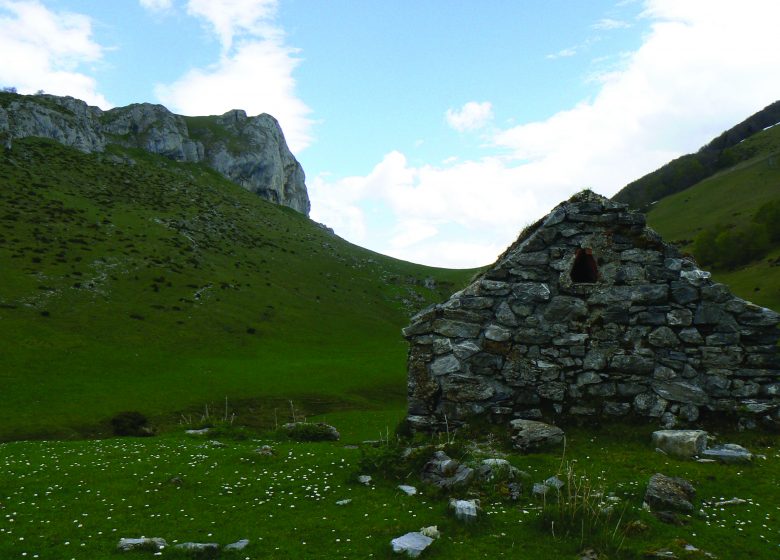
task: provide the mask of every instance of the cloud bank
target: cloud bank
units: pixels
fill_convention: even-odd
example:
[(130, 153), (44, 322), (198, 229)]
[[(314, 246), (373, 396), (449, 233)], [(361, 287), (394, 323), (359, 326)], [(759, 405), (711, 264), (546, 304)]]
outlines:
[[(399, 258), (442, 266), (467, 267), (488, 264), (512, 241), (523, 225), (533, 222), (558, 203), (586, 186), (609, 196), (629, 182), (684, 153), (694, 151), (717, 134), (780, 97), (780, 51), (775, 44), (776, 25), (780, 18), (780, 4), (771, 0), (747, 0), (738, 6), (726, 0), (647, 0), (641, 18), (650, 27), (639, 49), (624, 56), (621, 68), (601, 76), (596, 96), (543, 120), (496, 131), (492, 139), (496, 156), (438, 166), (411, 166), (403, 153), (389, 152), (368, 175), (335, 180), (318, 176), (310, 185), (313, 218), (329, 224), (348, 239)], [(457, 130), (467, 129), (472, 115), (480, 113), (466, 107), (448, 114), (448, 123)], [(374, 221), (370, 209), (379, 205), (388, 206), (392, 217)]]
[(87, 16), (63, 11), (59, 12), (52, 11), (36, 0), (0, 0), (0, 54), (0, 84), (4, 87), (16, 87), (19, 93), (30, 94), (40, 90), (59, 95), (71, 95), (103, 108), (111, 108), (110, 104), (98, 90), (95, 79), (79, 70), (83, 65), (100, 61), (103, 56), (103, 48), (92, 39), (92, 20)]

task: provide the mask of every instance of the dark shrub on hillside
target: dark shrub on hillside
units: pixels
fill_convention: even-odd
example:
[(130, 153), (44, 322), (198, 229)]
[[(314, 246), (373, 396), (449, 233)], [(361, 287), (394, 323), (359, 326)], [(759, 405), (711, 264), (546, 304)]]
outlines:
[(780, 200), (774, 200), (776, 201), (771, 201), (761, 206), (754, 217), (754, 222), (764, 225), (767, 229), (771, 241), (776, 242), (780, 241)]
[(127, 436), (148, 436), (152, 435), (152, 431), (148, 424), (148, 420), (142, 413), (135, 411), (126, 411), (118, 414), (111, 419), (111, 423), (114, 435)]
[(730, 228), (722, 226), (702, 231), (697, 237), (694, 243), (694, 253), (700, 264), (718, 269), (730, 270), (763, 257), (771, 247), (769, 232), (766, 226), (760, 223), (749, 223), (739, 227)]
[(292, 439), (299, 441), (335, 441), (340, 438), (340, 434), (333, 426), (323, 423), (294, 422), (283, 425), (282, 427), (285, 433)]

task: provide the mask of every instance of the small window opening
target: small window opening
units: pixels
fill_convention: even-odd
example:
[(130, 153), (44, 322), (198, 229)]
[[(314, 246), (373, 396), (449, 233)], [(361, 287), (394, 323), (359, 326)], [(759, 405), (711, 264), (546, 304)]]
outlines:
[(595, 283), (598, 279), (598, 269), (597, 264), (592, 255), (592, 251), (589, 247), (585, 249), (577, 249), (574, 263), (570, 274), (571, 278), (574, 283)]

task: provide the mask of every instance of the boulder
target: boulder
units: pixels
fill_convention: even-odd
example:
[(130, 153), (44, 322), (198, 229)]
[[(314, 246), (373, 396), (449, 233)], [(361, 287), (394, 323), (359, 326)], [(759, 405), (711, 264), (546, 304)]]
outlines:
[(659, 430), (652, 433), (652, 443), (666, 454), (680, 458), (691, 458), (702, 454), (706, 448), (707, 442), (707, 432), (700, 430)]
[(564, 436), (563, 430), (555, 426), (542, 422), (532, 420), (518, 419), (510, 421), (510, 425), (512, 432), (512, 440), (515, 447), (523, 451), (530, 451), (562, 443)]
[(429, 546), (433, 543), (433, 539), (419, 532), (410, 532), (392, 540), (391, 543), (392, 548), (395, 553), (404, 553), (413, 558), (417, 558)]
[(655, 473), (649, 480), (644, 500), (653, 511), (673, 511), (687, 513), (691, 513), (694, 508), (692, 502), (696, 492), (693, 486), (685, 479), (674, 477), (669, 477), (659, 473)]
[(417, 494), (417, 490), (414, 486), (406, 485), (399, 485), (398, 488), (399, 489), (406, 494), (410, 496)]

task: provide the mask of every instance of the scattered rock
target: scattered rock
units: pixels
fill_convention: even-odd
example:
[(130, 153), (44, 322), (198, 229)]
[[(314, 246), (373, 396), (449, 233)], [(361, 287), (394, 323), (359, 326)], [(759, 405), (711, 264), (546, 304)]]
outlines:
[(117, 549), (121, 551), (126, 551), (149, 550), (158, 551), (167, 546), (166, 540), (161, 538), (143, 538), (120, 538)]
[(474, 470), (449, 457), (442, 451), (437, 451), (429, 462), (425, 464), (420, 478), (425, 482), (431, 484), (443, 489), (449, 489), (469, 484), (475, 475)]
[(731, 505), (739, 505), (747, 503), (747, 500), (739, 498), (732, 498), (732, 499), (715, 502), (713, 505), (715, 507), (721, 507)]
[(473, 499), (469, 500), (451, 499), (449, 503), (449, 509), (453, 511), (456, 519), (469, 523), (477, 520), (478, 514), (478, 510), (480, 509), (479, 500)]
[(351, 503), (352, 499), (343, 499), (336, 502), (336, 505), (341, 506), (347, 505), (347, 504)]
[(203, 428), (201, 429), (191, 429), (185, 430), (185, 434), (192, 435), (204, 435), (210, 432), (210, 428)]
[(410, 496), (412, 496), (416, 494), (417, 493), (417, 489), (413, 486), (407, 485), (399, 485), (398, 488), (406, 494)]
[(254, 450), (257, 454), (264, 456), (268, 456), (269, 457), (274, 455), (275, 451), (273, 447), (269, 445), (264, 445)]
[(524, 473), (512, 465), (508, 460), (501, 458), (489, 458), (483, 460), (476, 470), (476, 474), (480, 481), (486, 482), (490, 482), (498, 478), (505, 478), (508, 480), (514, 480), (522, 477)]
[(211, 440), (207, 443), (212, 447), (219, 448), (223, 448), (228, 446), (226, 444), (217, 440)]
[(429, 527), (424, 527), (420, 529), (420, 533), (424, 535), (433, 539), (437, 539), (440, 538), (441, 534), (437, 526), (427, 526)]
[(700, 430), (659, 430), (652, 433), (652, 442), (665, 453), (680, 458), (691, 458), (702, 454), (706, 448), (707, 442), (707, 432)]
[(693, 511), (693, 506), (692, 501), (695, 496), (695, 489), (689, 482), (681, 478), (674, 477), (670, 477), (657, 473), (650, 478), (644, 499), (653, 511), (677, 511), (685, 513), (689, 513)]
[(747, 463), (751, 462), (753, 458), (753, 454), (748, 449), (736, 444), (724, 444), (710, 449), (706, 449), (702, 454), (704, 458), (716, 460), (722, 463), (728, 464)]
[(527, 451), (534, 450), (562, 443), (564, 436), (564, 431), (556, 426), (537, 421), (522, 419), (515, 419), (510, 422), (510, 427), (513, 433), (512, 440), (515, 447), (523, 451)]
[(236, 550), (238, 551), (243, 550), (249, 545), (250, 541), (247, 539), (242, 539), (236, 542), (226, 545), (223, 550)]
[(221, 546), (217, 543), (209, 543), (187, 542), (174, 545), (174, 548), (194, 552), (218, 551)]
[(561, 490), (565, 484), (565, 483), (555, 476), (553, 476), (541, 483), (534, 483), (532, 490), (532, 495), (536, 497), (541, 497), (546, 495), (551, 488), (557, 491)]
[(391, 541), (391, 545), (395, 553), (405, 553), (412, 558), (417, 558), (429, 546), (433, 543), (433, 539), (419, 532), (409, 532), (402, 536), (396, 538)]
[(369, 475), (359, 475), (357, 478), (359, 483), (363, 484), (367, 486), (371, 484), (373, 478)]

